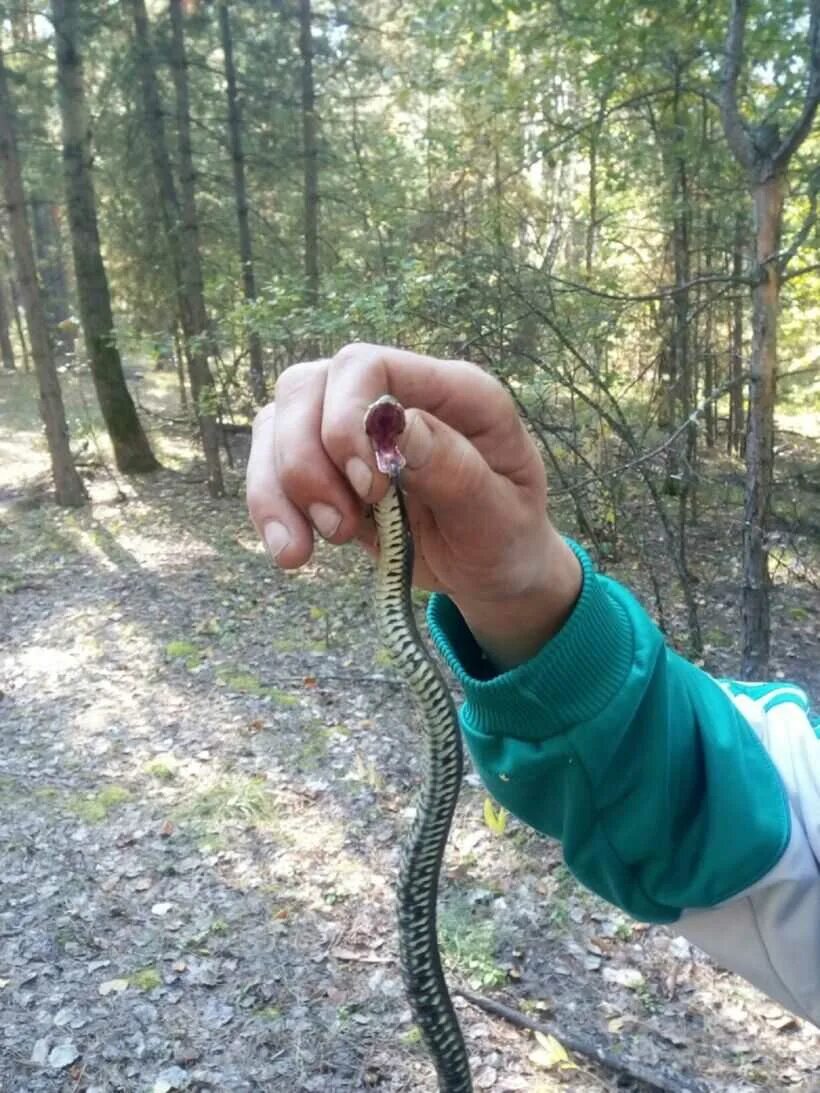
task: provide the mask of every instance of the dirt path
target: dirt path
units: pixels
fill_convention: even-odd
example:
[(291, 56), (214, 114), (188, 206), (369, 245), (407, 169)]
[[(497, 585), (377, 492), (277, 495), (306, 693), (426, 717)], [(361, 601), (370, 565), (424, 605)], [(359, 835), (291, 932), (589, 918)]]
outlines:
[[(321, 551), (311, 567), (290, 576), (273, 571), (257, 546), (239, 498), (215, 504), (204, 498), (184, 437), (162, 450), (169, 469), (141, 483), (117, 484), (98, 472), (92, 508), (71, 514), (44, 502), (30, 486), (45, 464), (30, 435), (5, 436), (0, 518), (0, 814), (0, 1089), (9, 1093), (161, 1093), (165, 1090), (432, 1093), (435, 1081), (416, 1039), (399, 981), (392, 913), (392, 876), (418, 773), (405, 695), (395, 682), (368, 620), (370, 589), (368, 569), (352, 551)], [(472, 774), (468, 777), (444, 874), (443, 944), (455, 978), (655, 1068), (698, 1077), (712, 1090), (818, 1089), (820, 1044), (815, 1033), (706, 960), (668, 930), (641, 928), (577, 887), (553, 846), (511, 821), (500, 835), (483, 820), (484, 795)], [(480, 1091), (612, 1090), (617, 1078), (578, 1059), (573, 1070), (546, 1069), (532, 1037), (465, 1005), (460, 1009)]]

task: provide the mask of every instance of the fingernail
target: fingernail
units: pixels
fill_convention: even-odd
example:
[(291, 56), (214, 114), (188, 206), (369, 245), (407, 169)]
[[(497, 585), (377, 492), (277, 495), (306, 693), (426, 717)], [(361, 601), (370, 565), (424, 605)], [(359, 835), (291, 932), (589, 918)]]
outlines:
[(431, 430), (421, 416), (414, 415), (402, 439), (400, 447), (409, 469), (413, 470), (422, 468), (430, 459), (433, 447), (433, 438)]
[(364, 498), (368, 496), (372, 488), (373, 482), (373, 474), (366, 462), (356, 455), (348, 460), (345, 467), (346, 476), (354, 489), (360, 497)]
[(342, 516), (334, 507), (324, 503), (318, 502), (309, 506), (308, 510), (311, 520), (319, 534), (324, 538), (329, 539), (335, 534), (342, 520)]
[(279, 522), (274, 520), (270, 520), (263, 526), (263, 537), (267, 550), (273, 561), (276, 561), (282, 550), (287, 546), (290, 541), (290, 534), (287, 528)]

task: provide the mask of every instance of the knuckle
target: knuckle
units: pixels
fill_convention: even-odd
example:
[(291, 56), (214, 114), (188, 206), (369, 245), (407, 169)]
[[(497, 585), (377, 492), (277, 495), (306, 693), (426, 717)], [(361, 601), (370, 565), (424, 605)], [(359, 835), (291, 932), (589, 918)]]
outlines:
[(378, 354), (379, 350), (377, 346), (364, 342), (351, 342), (339, 349), (333, 359), (333, 365), (342, 368), (354, 363), (360, 363), (372, 359)]
[(327, 361), (320, 360), (314, 361), (300, 362), (289, 366), (278, 377), (275, 388), (275, 398), (280, 399), (291, 396), (312, 380), (315, 374), (327, 367)]

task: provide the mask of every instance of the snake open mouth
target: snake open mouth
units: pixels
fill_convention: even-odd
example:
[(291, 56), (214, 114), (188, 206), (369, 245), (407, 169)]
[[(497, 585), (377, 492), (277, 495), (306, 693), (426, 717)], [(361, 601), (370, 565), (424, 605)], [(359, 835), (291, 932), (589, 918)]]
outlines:
[(373, 403), (367, 410), (364, 426), (374, 451), (378, 468), (383, 473), (395, 478), (405, 465), (405, 459), (398, 447), (398, 439), (405, 428), (405, 412), (400, 403), (390, 395), (384, 395)]

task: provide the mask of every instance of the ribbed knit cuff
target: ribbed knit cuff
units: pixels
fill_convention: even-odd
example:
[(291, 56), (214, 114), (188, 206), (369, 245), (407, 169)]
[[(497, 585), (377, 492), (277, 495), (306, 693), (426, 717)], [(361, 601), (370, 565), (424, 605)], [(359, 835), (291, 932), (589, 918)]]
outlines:
[(632, 632), (625, 609), (607, 593), (605, 578), (598, 577), (586, 552), (572, 540), (566, 540), (581, 564), (583, 575), (582, 591), (571, 613), (559, 632), (530, 660), (496, 676), (452, 599), (437, 593), (431, 598), (427, 617), (431, 636), (464, 690), (467, 701), (461, 713), (466, 726), (475, 731), (530, 740), (544, 739), (594, 717), (609, 704), (624, 682), (633, 660)]

